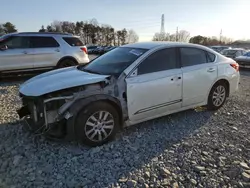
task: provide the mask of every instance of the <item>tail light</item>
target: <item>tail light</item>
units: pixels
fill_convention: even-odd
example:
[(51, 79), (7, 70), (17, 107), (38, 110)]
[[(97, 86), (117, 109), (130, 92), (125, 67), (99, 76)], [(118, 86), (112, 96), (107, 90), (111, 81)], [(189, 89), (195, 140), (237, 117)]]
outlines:
[(85, 52), (87, 55), (88, 53), (87, 48), (86, 47), (82, 47), (81, 50)]
[(230, 67), (233, 67), (238, 73), (239, 69), (239, 64), (238, 63), (229, 64), (232, 66)]

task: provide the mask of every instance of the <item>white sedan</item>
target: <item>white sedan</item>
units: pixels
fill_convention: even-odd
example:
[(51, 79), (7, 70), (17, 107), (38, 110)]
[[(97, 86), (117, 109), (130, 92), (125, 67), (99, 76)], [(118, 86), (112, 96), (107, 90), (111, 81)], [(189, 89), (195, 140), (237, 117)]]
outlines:
[(29, 80), (20, 86), (20, 96), (23, 101), (23, 107), (18, 110), (20, 118), (24, 118), (27, 122), (26, 127), (37, 133), (42, 133), (47, 136), (71, 140), (76, 139), (87, 144), (92, 146), (101, 145), (113, 139), (119, 128), (132, 125), (180, 111), (206, 105), (209, 110), (218, 110), (225, 102), (227, 97), (238, 90), (239, 78), (239, 66), (235, 61), (220, 54), (208, 48), (203, 46), (185, 43), (165, 42), (144, 42), (125, 45), (117, 48), (93, 60), (86, 66), (82, 65), (51, 71), (37, 76)]

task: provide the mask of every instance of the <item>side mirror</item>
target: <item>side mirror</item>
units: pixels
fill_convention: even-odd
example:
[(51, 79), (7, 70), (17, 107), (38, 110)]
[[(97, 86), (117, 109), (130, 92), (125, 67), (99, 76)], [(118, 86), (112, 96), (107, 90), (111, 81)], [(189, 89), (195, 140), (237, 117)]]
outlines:
[(3, 51), (8, 49), (7, 45), (2, 45), (1, 47), (0, 45), (0, 50), (2, 50)]

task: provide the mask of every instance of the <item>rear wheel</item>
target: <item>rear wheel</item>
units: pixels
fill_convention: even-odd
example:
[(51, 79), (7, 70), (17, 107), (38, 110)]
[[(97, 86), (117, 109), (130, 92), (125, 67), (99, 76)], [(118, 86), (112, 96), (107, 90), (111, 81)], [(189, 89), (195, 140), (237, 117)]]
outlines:
[(218, 83), (213, 86), (210, 92), (208, 99), (208, 103), (207, 108), (210, 110), (216, 110), (222, 107), (226, 100), (228, 91), (228, 88), (226, 84), (222, 82), (223, 83)]
[(109, 103), (103, 102), (95, 102), (95, 103), (88, 106), (81, 111), (79, 113), (76, 122), (75, 127), (76, 125), (76, 132), (78, 139), (82, 141), (84, 143), (90, 146), (98, 146), (103, 144), (113, 139), (115, 136), (118, 130), (119, 124), (119, 116), (116, 109), (111, 105)]
[(63, 68), (77, 65), (77, 62), (75, 60), (71, 59), (65, 59), (61, 61), (60, 61), (57, 66), (57, 68)]

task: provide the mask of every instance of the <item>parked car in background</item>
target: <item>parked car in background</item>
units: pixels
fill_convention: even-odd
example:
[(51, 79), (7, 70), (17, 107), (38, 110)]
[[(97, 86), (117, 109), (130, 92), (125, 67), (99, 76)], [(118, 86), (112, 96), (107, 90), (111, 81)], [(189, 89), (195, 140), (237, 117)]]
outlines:
[(20, 33), (14, 33), (5, 35), (0, 38), (0, 73), (2, 74), (6, 73), (21, 72), (27, 72), (39, 70), (43, 70), (73, 66), (80, 64), (85, 64), (89, 62), (88, 54), (86, 46), (82, 42), (78, 37), (71, 34), (59, 33), (25, 32)]
[(90, 45), (92, 46), (87, 46), (88, 54), (93, 54), (95, 49), (99, 48), (98, 47), (97, 45)]
[(116, 48), (118, 46), (110, 46), (106, 48), (105, 47), (104, 53), (108, 53), (107, 52), (112, 50)]
[(141, 42), (118, 47), (103, 55), (98, 57), (86, 66), (81, 65), (53, 71), (39, 75), (22, 84), (19, 91), (23, 106), (18, 112), (20, 117), (25, 119), (29, 128), (35, 132), (56, 138), (60, 138), (77, 140), (92, 146), (101, 145), (114, 138), (118, 130), (124, 126), (128, 126), (170, 114), (200, 106), (206, 105), (209, 110), (216, 110), (223, 106), (228, 96), (238, 90), (239, 76), (239, 68), (236, 62), (206, 47), (199, 45), (185, 43), (165, 42)]
[(99, 46), (93, 50), (92, 53), (95, 54), (99, 54), (99, 52), (102, 48), (102, 46)]
[(221, 52), (221, 54), (227, 57), (234, 59), (239, 56), (241, 56), (246, 53), (246, 50), (239, 48), (235, 48), (233, 49), (226, 49)]
[(227, 46), (210, 46), (211, 49), (215, 50), (215, 51), (220, 53), (222, 51), (226, 49), (231, 49), (231, 47)]
[(235, 60), (239, 65), (241, 67), (250, 68), (250, 51), (247, 51), (246, 53), (241, 56), (236, 57)]

